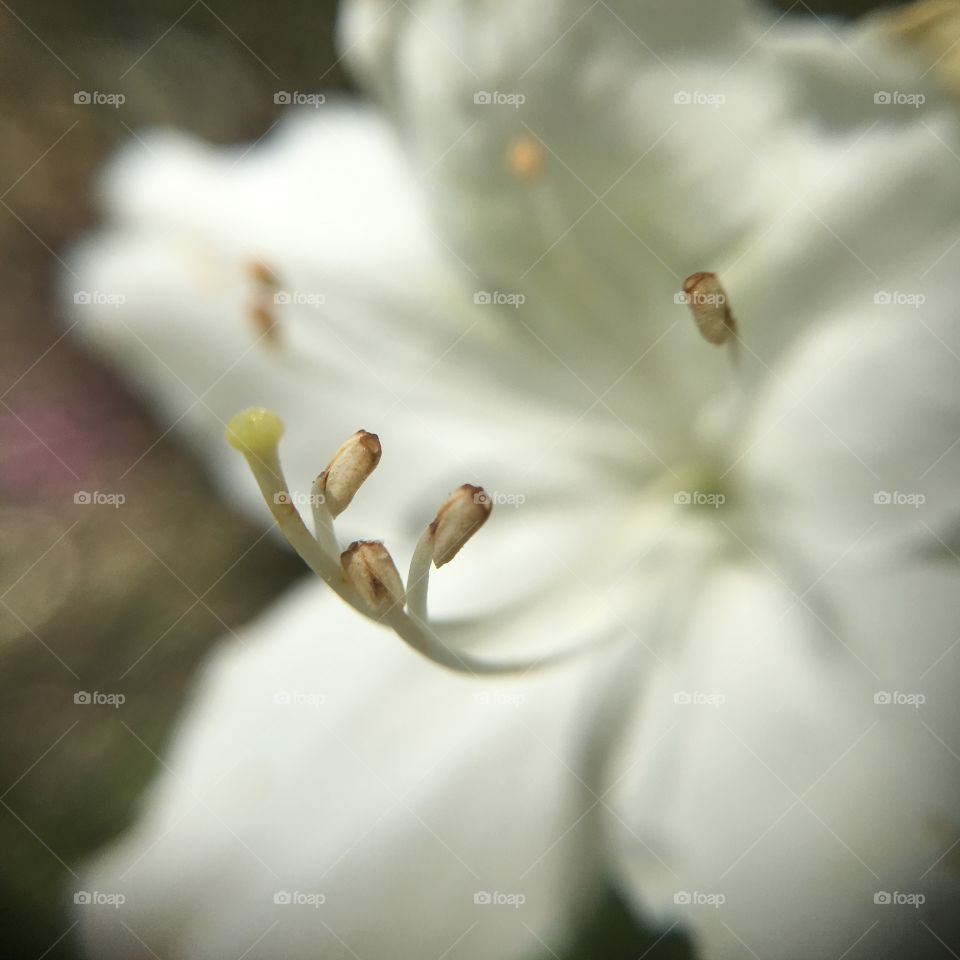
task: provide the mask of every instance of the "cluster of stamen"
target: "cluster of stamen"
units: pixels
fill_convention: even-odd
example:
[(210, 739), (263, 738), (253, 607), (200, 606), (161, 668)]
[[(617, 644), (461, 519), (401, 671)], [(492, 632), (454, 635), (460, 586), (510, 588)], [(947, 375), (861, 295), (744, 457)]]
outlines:
[(335, 518), (344, 512), (381, 459), (381, 446), (377, 436), (364, 430), (357, 431), (338, 450), (313, 483), (309, 500), (313, 516), (314, 533), (307, 528), (290, 493), (280, 463), (278, 446), (284, 427), (280, 417), (267, 410), (255, 408), (238, 413), (227, 426), (227, 441), (245, 457), (266, 503), (283, 535), (305, 563), (346, 602), (366, 617), (392, 628), (409, 646), (443, 666), (471, 674), (513, 672), (526, 667), (522, 664), (495, 664), (458, 651), (444, 640), (444, 626), (429, 621), (427, 603), (430, 568), (448, 564), (487, 520), (493, 505), (482, 487), (464, 484), (447, 496), (415, 547), (405, 585), (389, 552), (382, 542), (370, 540), (355, 541), (341, 551), (334, 527)]
[[(253, 408), (234, 415), (226, 429), (227, 442), (242, 453), (279, 528), (298, 555), (339, 596), (365, 617), (392, 628), (409, 646), (438, 664), (466, 673), (479, 674), (519, 672), (576, 656), (579, 650), (564, 651), (532, 662), (494, 663), (475, 657), (451, 643), (452, 627), (429, 621), (427, 603), (430, 569), (449, 563), (486, 521), (493, 507), (482, 487), (464, 483), (446, 498), (414, 548), (405, 584), (387, 548), (379, 541), (361, 539), (342, 550), (333, 525), (380, 462), (382, 450), (378, 436), (361, 429), (341, 445), (312, 485), (310, 499), (314, 530), (311, 534), (295, 505), (280, 465), (278, 445), (285, 428), (279, 416), (265, 409)], [(687, 277), (682, 290), (699, 332), (708, 343), (727, 347), (736, 366), (739, 340), (738, 326), (716, 273), (700, 272)], [(257, 289), (253, 311), (259, 327), (268, 340), (275, 343), (276, 330), (267, 295), (278, 286), (274, 273), (258, 261), (250, 270)], [(518, 175), (532, 174), (543, 158), (526, 142), (517, 147)]]

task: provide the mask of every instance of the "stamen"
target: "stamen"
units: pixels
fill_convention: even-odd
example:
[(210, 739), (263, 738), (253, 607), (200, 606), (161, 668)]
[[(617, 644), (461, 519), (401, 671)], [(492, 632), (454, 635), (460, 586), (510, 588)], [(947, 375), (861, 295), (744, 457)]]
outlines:
[(364, 481), (369, 477), (380, 461), (382, 450), (378, 436), (360, 429), (344, 443), (336, 452), (327, 467), (316, 480), (316, 488), (324, 497), (331, 516), (335, 518), (345, 510)]
[(341, 562), (349, 580), (375, 616), (381, 618), (393, 608), (402, 609), (406, 599), (402, 581), (391, 556), (382, 543), (377, 541), (354, 541), (341, 556)]
[(253, 300), (250, 310), (250, 315), (257, 333), (270, 346), (275, 347), (279, 345), (280, 339), (276, 316), (273, 310), (275, 292), (280, 283), (276, 275), (262, 260), (254, 260), (247, 265), (248, 273), (255, 285)]
[(467, 542), (486, 521), (492, 510), (492, 502), (482, 487), (464, 484), (452, 493), (441, 506), (434, 520), (428, 528), (434, 538), (433, 555), (434, 564), (438, 568), (451, 561)]
[(405, 643), (434, 662), (452, 670), (477, 675), (523, 672), (577, 655), (580, 649), (529, 662), (493, 663), (454, 649), (442, 639), (453, 631), (450, 625), (428, 623), (426, 599), (431, 561), (437, 568), (450, 561), (488, 518), (492, 504), (481, 487), (465, 484), (455, 490), (442, 505), (414, 550), (406, 591), (388, 550), (378, 541), (355, 541), (341, 554), (334, 529), (334, 516), (341, 514), (380, 459), (380, 445), (376, 435), (360, 430), (341, 446), (313, 485), (311, 501), (317, 534), (311, 535), (295, 506), (280, 466), (278, 444), (284, 429), (281, 418), (266, 409), (253, 408), (237, 414), (227, 426), (226, 438), (244, 457), (281, 532), (305, 563), (345, 601), (361, 614), (392, 628)]
[(465, 484), (451, 493), (439, 509), (434, 520), (426, 528), (415, 549), (408, 574), (407, 593), (408, 610), (417, 622), (427, 623), (427, 595), (431, 562), (438, 568), (452, 560), (463, 546), (486, 521), (492, 510), (492, 502), (482, 487)]
[(736, 321), (729, 307), (725, 292), (715, 273), (699, 272), (690, 276), (684, 281), (683, 290), (698, 330), (707, 342), (717, 345), (724, 344), (738, 333)]
[(740, 356), (740, 341), (737, 321), (730, 309), (727, 295), (715, 273), (707, 272), (697, 272), (688, 277), (683, 283), (683, 296), (690, 309), (699, 332), (706, 341), (715, 345), (726, 345), (728, 358), (731, 368), (734, 392), (742, 399), (745, 395), (742, 379)]
[(311, 488), (310, 504), (314, 523), (315, 536), (321, 546), (328, 555), (335, 556), (340, 553), (334, 527), (333, 518), (328, 507), (326, 495), (322, 490), (326, 479), (322, 473), (314, 481)]
[(262, 337), (268, 345), (274, 347), (279, 344), (279, 330), (276, 317), (270, 308), (263, 303), (254, 303), (251, 308), (251, 318), (258, 336)]
[(251, 277), (257, 285), (265, 289), (274, 290), (279, 284), (279, 280), (275, 272), (262, 260), (257, 259), (250, 262), (248, 266), (249, 273)]
[(517, 179), (527, 181), (536, 179), (542, 174), (545, 164), (544, 150), (541, 144), (533, 137), (528, 135), (515, 138), (508, 146), (505, 156), (507, 166), (509, 170)]

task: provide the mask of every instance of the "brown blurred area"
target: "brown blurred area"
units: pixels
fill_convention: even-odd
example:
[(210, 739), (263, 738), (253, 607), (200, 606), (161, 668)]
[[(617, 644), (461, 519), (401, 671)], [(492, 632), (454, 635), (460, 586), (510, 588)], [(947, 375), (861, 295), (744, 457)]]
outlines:
[[(73, 239), (96, 220), (91, 187), (103, 158), (145, 126), (170, 123), (223, 143), (258, 138), (277, 118), (272, 94), (279, 89), (309, 90), (344, 85), (332, 44), (333, 3), (277, 0), (270, 4), (189, 2), (96, 0), (76, 5), (0, 0), (0, 510), (0, 850), (0, 958), (75, 957), (69, 902), (77, 863), (116, 833), (135, 814), (137, 797), (150, 780), (201, 659), (303, 572), (297, 562), (219, 502), (207, 479), (170, 430), (66, 335), (53, 291)], [(122, 110), (73, 103), (80, 90), (122, 91), (127, 98)], [(123, 507), (74, 504), (78, 490), (123, 493)], [(81, 692), (124, 695), (123, 707), (74, 703)], [(846, 5), (855, 13), (873, 4), (863, 0)], [(820, 13), (838, 4), (810, 3)]]
[[(114, 1), (72, 5), (0, 4), (0, 431), (0, 850), (0, 957), (74, 956), (68, 907), (76, 862), (116, 833), (134, 813), (134, 801), (153, 772), (197, 665), (216, 641), (231, 634), (303, 571), (296, 561), (220, 503), (197, 464), (181, 450), (169, 430), (65, 335), (52, 286), (57, 273), (69, 271), (69, 242), (94, 221), (92, 186), (102, 160), (146, 125), (175, 124), (221, 142), (255, 139), (275, 121), (274, 90), (303, 88), (343, 83), (331, 48), (332, 4), (276, 1), (266, 13), (251, 3), (224, 9), (151, 0), (136, 7)], [(74, 104), (76, 91), (123, 91), (127, 99), (121, 110)], [(108, 491), (125, 495), (123, 507), (74, 504), (77, 491)], [(126, 698), (122, 708), (73, 702), (79, 693), (120, 693)]]

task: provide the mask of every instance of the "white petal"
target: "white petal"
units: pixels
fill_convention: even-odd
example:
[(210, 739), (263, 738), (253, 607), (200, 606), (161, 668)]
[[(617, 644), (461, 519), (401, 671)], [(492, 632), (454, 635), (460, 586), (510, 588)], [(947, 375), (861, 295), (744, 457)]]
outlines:
[[(956, 221), (957, 174), (954, 111), (903, 51), (861, 26), (778, 15), (756, 3), (606, 4), (475, 5), (436, 0), (394, 6), (382, 0), (356, 0), (345, 7), (342, 32), (347, 58), (396, 119), (425, 182), (446, 240), (479, 275), (553, 309), (551, 323), (538, 332), (577, 370), (576, 327), (585, 327), (632, 358), (658, 343), (643, 370), (667, 369), (658, 396), (684, 423), (696, 401), (713, 396), (728, 372), (700, 343), (684, 307), (672, 303), (685, 275), (707, 268), (721, 273), (747, 340), (749, 366), (769, 367), (788, 342), (828, 308), (897, 284), (918, 243), (933, 251), (944, 226)], [(518, 177), (504, 157), (518, 138), (538, 145), (544, 156), (540, 176)], [(923, 110), (874, 103), (883, 91), (925, 95)], [(478, 92), (526, 98), (520, 105), (473, 103)], [(724, 98), (721, 103), (697, 105), (696, 98)]]
[[(344, 7), (341, 44), (361, 78), (390, 108), (435, 193), (436, 207), (461, 251), (480, 272), (515, 282), (585, 213), (590, 213), (569, 242), (552, 248), (538, 271), (550, 270), (551, 281), (562, 282), (562, 269), (605, 266), (606, 286), (635, 288), (638, 278), (684, 270), (683, 260), (714, 254), (719, 240), (731, 238), (755, 210), (761, 184), (747, 172), (756, 165), (738, 137), (756, 144), (779, 112), (780, 88), (757, 81), (772, 65), (764, 50), (751, 49), (769, 24), (753, 4), (733, 0), (710, 4), (599, 3), (589, 8), (570, 2), (543, 3), (532, 9), (504, 3), (483, 6), (427, 0), (401, 7), (378, 0), (360, 0)], [(505, 153), (517, 136), (541, 142), (545, 190), (511, 172)], [(728, 96), (728, 111), (675, 103), (675, 95), (696, 92)], [(565, 279), (571, 291), (580, 278), (576, 272)]]
[[(627, 732), (619, 761), (612, 767), (610, 848), (636, 903), (661, 918), (690, 926), (703, 957), (791, 957), (836, 956), (917, 955), (932, 944), (932, 930), (951, 943), (952, 907), (960, 887), (949, 853), (959, 829), (955, 800), (960, 782), (960, 720), (954, 695), (958, 666), (955, 645), (959, 609), (956, 570), (933, 565), (893, 576), (840, 582), (834, 592), (835, 619), (826, 620), (766, 572), (730, 569), (715, 576), (696, 605), (683, 651), (671, 671), (664, 671)], [(877, 694), (927, 695), (923, 708), (873, 702)], [(925, 896), (923, 908), (874, 902), (883, 893)], [(691, 703), (675, 703), (677, 693), (690, 695)]]
[[(780, 202), (767, 227), (718, 266), (738, 318), (745, 343), (744, 359), (750, 378), (778, 377), (777, 361), (785, 346), (821, 324), (859, 320), (863, 348), (872, 351), (873, 327), (901, 322), (907, 332), (952, 313), (955, 296), (956, 241), (960, 216), (960, 130), (954, 105), (927, 89), (928, 101), (920, 108), (873, 103), (869, 82), (847, 93), (845, 86), (818, 76), (822, 102), (837, 110), (785, 136), (773, 152), (781, 188)], [(916, 74), (901, 79), (901, 90), (926, 90)], [(894, 87), (889, 77), (872, 85)], [(919, 299), (922, 309), (910, 306)]]
[[(575, 921), (597, 880), (599, 852), (591, 842), (590, 794), (583, 751), (596, 703), (585, 666), (495, 682), (453, 676), (404, 649), (388, 631), (370, 627), (311, 584), (301, 587), (241, 636), (244, 646), (223, 650), (210, 666), (143, 816), (133, 831), (86, 872), (81, 888), (125, 895), (122, 909), (81, 907), (85, 941), (96, 957), (218, 958), (241, 955), (257, 942), (256, 956), (330, 958), (394, 956), (398, 958), (520, 956), (538, 952), (537, 935), (554, 944)], [(319, 906), (274, 903), (276, 893), (325, 896)], [(524, 896), (520, 905), (474, 903), (484, 893)]]
[(842, 558), (895, 563), (908, 552), (942, 550), (955, 530), (959, 514), (955, 493), (960, 475), (960, 411), (956, 381), (960, 367), (960, 327), (954, 318), (953, 278), (938, 277), (927, 289), (927, 302), (918, 307), (871, 304), (818, 329), (784, 365), (774, 371), (766, 394), (757, 398), (757, 410), (744, 440), (745, 452), (737, 468), (758, 514), (758, 524), (774, 547), (787, 541), (803, 549), (818, 573)]
[(292, 109), (261, 140), (227, 147), (209, 144), (192, 136), (168, 130), (142, 132), (140, 142), (118, 153), (105, 172), (100, 192), (110, 225), (154, 233), (181, 231), (224, 256), (251, 257), (262, 254), (270, 265), (279, 264), (281, 284), (306, 267), (339, 287), (348, 282), (368, 282), (371, 273), (396, 296), (402, 296), (411, 268), (424, 275), (425, 282), (443, 266), (419, 206), (420, 190), (404, 164), (393, 131), (360, 103), (343, 98), (331, 100), (318, 110)]
[[(719, 76), (748, 51), (761, 30), (749, 4), (729, 3), (665, 8), (655, 4), (539, 4), (535, 9), (517, 5), (432, 2), (393, 6), (373, 0), (345, 6), (341, 44), (363, 79), (390, 111), (424, 184), (443, 238), (487, 288), (522, 294), (537, 312), (519, 316), (575, 374), (600, 394), (634, 364), (625, 388), (640, 396), (652, 380), (658, 395), (643, 407), (647, 418), (671, 411), (678, 432), (690, 421), (697, 399), (714, 391), (727, 372), (721, 364), (711, 364), (684, 308), (673, 301), (686, 275), (704, 267), (767, 212), (764, 194), (769, 177), (743, 144), (761, 142), (777, 119), (781, 93), (776, 83), (758, 82), (767, 59), (754, 56), (722, 82)], [(732, 105), (725, 113), (709, 106), (677, 106), (674, 97), (696, 91), (729, 95)], [(592, 376), (586, 357), (605, 356), (606, 371)], [(529, 156), (530, 173), (517, 173), (516, 150)], [(524, 99), (519, 105), (495, 102), (497, 96)]]
[[(77, 330), (159, 406), (162, 426), (181, 429), (211, 461), (227, 488), (255, 497), (238, 457), (222, 442), (223, 424), (238, 410), (258, 404), (275, 408), (288, 422), (288, 440), (307, 448), (293, 467), (296, 481), (309, 484), (341, 441), (361, 425), (375, 403), (397, 405), (398, 381), (422, 373), (436, 352), (422, 348), (418, 367), (402, 363), (423, 341), (434, 344), (436, 310), (418, 312), (416, 325), (409, 323), (413, 303), (447, 296), (447, 280), (416, 205), (416, 190), (385, 127), (369, 114), (331, 106), (321, 122), (310, 114), (289, 121), (254, 148), (215, 149), (177, 134), (160, 134), (120, 155), (106, 179), (107, 203), (114, 216), (108, 229), (78, 250), (71, 263), (77, 277), (64, 278), (70, 293), (111, 294), (124, 298), (117, 306), (96, 302), (74, 306)], [(320, 302), (274, 306), (284, 344), (272, 351), (250, 319), (256, 291), (247, 265), (260, 258), (278, 274), (281, 292)], [(384, 383), (387, 329), (396, 370), (393, 380)], [(445, 345), (460, 332), (455, 323), (441, 342)], [(414, 297), (409, 294), (409, 274), (419, 277)], [(391, 302), (389, 313), (377, 303), (381, 297)]]

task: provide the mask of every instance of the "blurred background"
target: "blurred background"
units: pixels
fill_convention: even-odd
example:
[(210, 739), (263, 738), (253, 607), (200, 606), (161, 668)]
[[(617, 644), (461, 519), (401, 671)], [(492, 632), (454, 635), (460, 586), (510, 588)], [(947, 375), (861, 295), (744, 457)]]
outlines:
[[(260, 139), (279, 118), (272, 94), (279, 89), (316, 90), (349, 87), (333, 48), (334, 3), (329, 0), (274, 0), (269, 6), (238, 0), (226, 8), (199, 0), (90, 0), (73, 6), (41, 0), (0, 2), (0, 562), (0, 958), (76, 957), (67, 893), (77, 864), (120, 831), (136, 812), (136, 800), (152, 777), (198, 666), (210, 649), (304, 573), (299, 563), (218, 501), (201, 469), (141, 403), (74, 345), (57, 307), (54, 282), (71, 241), (96, 221), (95, 178), (104, 158), (146, 126), (173, 125), (222, 143)], [(650, 945), (611, 896), (575, 951), (578, 958), (637, 958)], [(784, 3), (791, 16), (857, 15), (877, 5), (867, 0)], [(119, 490), (126, 498), (123, 510), (73, 503), (77, 490)], [(122, 109), (74, 103), (75, 93), (86, 90), (121, 91), (127, 98)], [(121, 690), (126, 698), (123, 710), (74, 703), (82, 692)], [(687, 956), (683, 941), (660, 943), (648, 956)]]

